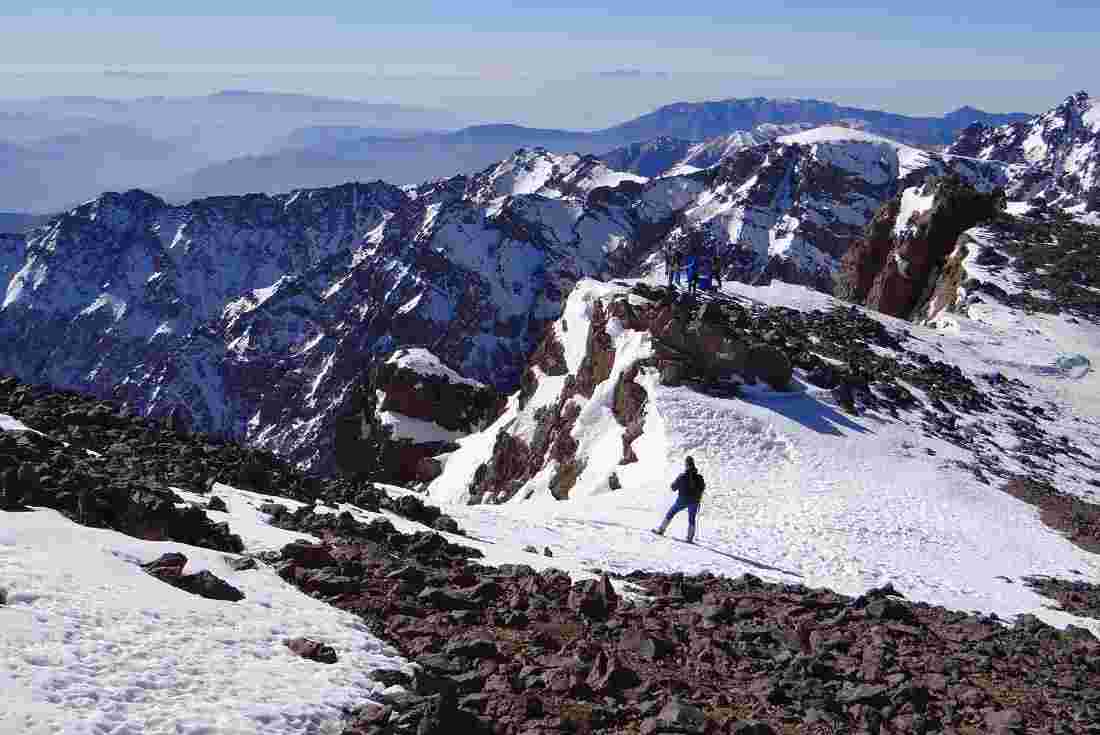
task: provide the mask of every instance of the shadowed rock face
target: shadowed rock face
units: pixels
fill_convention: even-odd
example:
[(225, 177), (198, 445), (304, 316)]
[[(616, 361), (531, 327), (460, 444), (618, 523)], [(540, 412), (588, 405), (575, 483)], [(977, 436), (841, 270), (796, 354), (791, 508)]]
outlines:
[(898, 223), (901, 197), (881, 208), (866, 230), (864, 239), (856, 243), (842, 259), (840, 295), (890, 315), (909, 319), (924, 295), (933, 287), (941, 269), (963, 232), (980, 223), (991, 220), (996, 214), (999, 193), (982, 194), (956, 177), (925, 186), (935, 188), (929, 209), (916, 213), (914, 223)]
[(461, 377), (423, 348), (399, 350), (378, 362), (355, 387), (348, 411), (337, 420), (335, 458), (337, 469), (351, 477), (370, 477), (380, 481), (409, 484), (434, 479), (440, 469), (432, 456), (454, 449), (458, 438), (483, 428), (500, 409), (500, 397), (491, 387)]

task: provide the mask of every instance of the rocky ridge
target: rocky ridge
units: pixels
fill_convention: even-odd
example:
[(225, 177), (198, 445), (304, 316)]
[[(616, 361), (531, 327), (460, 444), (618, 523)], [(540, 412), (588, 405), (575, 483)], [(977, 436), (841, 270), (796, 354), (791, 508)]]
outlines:
[(1041, 207), (1052, 207), (1080, 213), (1100, 211), (1100, 101), (1083, 91), (1070, 96), (1050, 111), (1026, 120), (999, 126), (975, 123), (966, 128), (948, 150), (951, 154), (1007, 163), (1011, 168), (1011, 183), (1007, 189), (1010, 199)]
[[(112, 529), (147, 540), (171, 540), (237, 554), (245, 550), (240, 538), (232, 533), (227, 522), (213, 522), (205, 510), (225, 510), (216, 494), (210, 497), (209, 508), (185, 502), (172, 488), (207, 494), (219, 483), (312, 504), (353, 502), (363, 508), (388, 510), (399, 516), (458, 533), (454, 520), (415, 497), (392, 498), (370, 483), (306, 474), (271, 453), (244, 447), (214, 435), (188, 432), (173, 419), (155, 420), (133, 416), (116, 404), (88, 395), (20, 383), (13, 377), (0, 378), (0, 413), (12, 416), (28, 428), (0, 430), (0, 510), (19, 511), (34, 506), (55, 508), (79, 524)], [(166, 564), (167, 576), (178, 577), (183, 565)]]
[(362, 382), (353, 388), (349, 411), (340, 418), (335, 439), (336, 466), (344, 475), (400, 484), (430, 482), (440, 474), (440, 465), (434, 456), (457, 448), (456, 440), (485, 427), (499, 411), (501, 400), (493, 389), (479, 382), (463, 378), (423, 348), (403, 348), (378, 361)]

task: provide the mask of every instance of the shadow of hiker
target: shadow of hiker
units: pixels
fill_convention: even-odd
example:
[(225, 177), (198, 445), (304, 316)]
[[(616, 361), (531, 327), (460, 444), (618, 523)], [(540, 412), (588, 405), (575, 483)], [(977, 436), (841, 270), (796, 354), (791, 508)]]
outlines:
[(803, 578), (803, 575), (797, 572), (773, 566), (728, 552), (720, 550), (694, 541), (693, 546), (747, 565), (762, 570), (777, 572), (785, 575)]
[(874, 433), (872, 430), (856, 422), (836, 409), (807, 393), (803, 384), (799, 383), (797, 389), (788, 393), (778, 393), (754, 394), (750, 392), (743, 392), (739, 400), (773, 411), (818, 433), (836, 436), (843, 436), (841, 429), (857, 433)]

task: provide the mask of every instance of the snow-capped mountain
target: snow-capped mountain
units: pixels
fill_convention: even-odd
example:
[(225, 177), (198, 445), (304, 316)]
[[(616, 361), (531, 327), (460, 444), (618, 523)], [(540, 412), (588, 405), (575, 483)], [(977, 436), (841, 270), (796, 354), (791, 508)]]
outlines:
[(652, 178), (667, 175), (679, 175), (691, 173), (717, 164), (722, 160), (740, 150), (771, 141), (783, 135), (789, 135), (816, 127), (813, 123), (797, 123), (779, 124), (765, 123), (746, 131), (739, 131), (695, 143), (677, 138), (662, 137), (616, 149), (599, 156), (610, 166), (619, 170), (632, 172)]
[(953, 141), (959, 130), (974, 122), (998, 125), (1026, 119), (1028, 115), (1021, 113), (988, 113), (966, 106), (940, 117), (914, 117), (846, 106), (820, 100), (754, 97), (689, 103), (683, 102), (666, 105), (652, 112), (601, 132), (630, 140), (646, 140), (662, 136), (698, 141), (727, 135), (735, 131), (749, 131), (763, 124), (808, 123), (815, 126), (837, 124), (861, 128), (872, 133), (903, 141), (913, 145), (945, 145)]
[(1007, 163), (1011, 166), (1011, 183), (1007, 191), (1011, 199), (1027, 203), (1037, 199), (1068, 211), (1100, 211), (1100, 98), (1091, 98), (1083, 91), (1071, 96), (1051, 110), (1027, 120), (996, 127), (976, 123), (966, 128), (948, 151), (954, 154)]
[(35, 231), (23, 245), (5, 249), (7, 280), (0, 316), (0, 338), (28, 348), (0, 356), (0, 369), (27, 379), (119, 397), (143, 415), (174, 412), (196, 429), (231, 433), (304, 462), (331, 462), (331, 427), (372, 357), (406, 345), (421, 345), (465, 376), (511, 390), (547, 324), (560, 315), (564, 298), (579, 278), (631, 275), (663, 267), (662, 251), (670, 247), (715, 249), (726, 256), (726, 278), (765, 280), (776, 276), (831, 290), (839, 259), (878, 207), (905, 186), (953, 171), (985, 190), (998, 183), (999, 164), (947, 159), (848, 128), (823, 128), (738, 150), (708, 170), (653, 180), (613, 169), (598, 158), (524, 150), (477, 174), (401, 189), (378, 182), (268, 196), (221, 197), (175, 207), (145, 193), (105, 194)]
[[(611, 207), (586, 208), (584, 194), (597, 186), (637, 177), (612, 174), (599, 161), (529, 152), (469, 179), (458, 177), (404, 190), (380, 183), (299, 192), (275, 198), (260, 195), (203, 200), (177, 208), (142, 192), (103, 195), (39, 229), (23, 247), (4, 248), (7, 281), (0, 319), (3, 343), (22, 347), (3, 351), (1, 370), (56, 385), (80, 387), (125, 400), (137, 413), (161, 415), (175, 411), (194, 428), (229, 433), (306, 461), (331, 455), (331, 422), (344, 405), (349, 387), (375, 355), (406, 344), (420, 344), (467, 375), (499, 385), (514, 385), (546, 322), (559, 315), (561, 301), (578, 277), (605, 272), (608, 254), (634, 235)], [(548, 197), (553, 186), (570, 195)]]

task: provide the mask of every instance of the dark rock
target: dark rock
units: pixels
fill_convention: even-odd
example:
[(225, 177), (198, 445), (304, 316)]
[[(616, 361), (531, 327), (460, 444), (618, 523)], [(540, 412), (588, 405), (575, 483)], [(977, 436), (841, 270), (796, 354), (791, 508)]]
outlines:
[(208, 500), (207, 510), (223, 512), (228, 512), (227, 506), (224, 500), (217, 496), (213, 496)]
[(258, 565), (256, 559), (249, 557), (232, 557), (226, 560), (230, 567), (236, 571), (246, 571), (256, 569)]
[(684, 702), (674, 696), (661, 710), (655, 719), (655, 729), (651, 732), (660, 732), (685, 733), (689, 735), (701, 735), (706, 732), (709, 722), (704, 712), (699, 708)]
[(397, 685), (408, 688), (412, 683), (412, 677), (405, 673), (397, 670), (376, 670), (371, 673), (370, 678), (374, 681), (381, 683), (384, 686), (389, 687)]
[(575, 584), (569, 596), (569, 607), (590, 618), (597, 619), (604, 619), (618, 606), (618, 597), (610, 580), (606, 574), (602, 574), (600, 580), (585, 580)]
[(157, 559), (141, 566), (145, 571), (160, 580), (187, 592), (209, 599), (234, 602), (244, 599), (245, 595), (236, 588), (206, 570), (186, 576), (182, 572), (187, 562), (186, 557), (180, 553), (167, 553)]
[(496, 643), (491, 640), (482, 638), (464, 641), (462, 640), (450, 642), (444, 649), (444, 653), (450, 656), (459, 656), (471, 659), (477, 659), (492, 658), (498, 655), (498, 649)]
[(1024, 720), (1020, 712), (1014, 709), (996, 711), (988, 711), (985, 716), (986, 731), (992, 735), (1013, 735), (1024, 731)]
[(331, 553), (330, 549), (323, 545), (315, 544), (305, 541), (296, 541), (284, 546), (281, 553), (284, 560), (291, 561), (300, 566), (314, 568), (334, 565), (336, 562)]
[(332, 647), (311, 639), (301, 637), (284, 641), (285, 645), (293, 652), (303, 658), (321, 663), (332, 664), (338, 662), (338, 656)]
[(424, 590), (418, 595), (418, 599), (422, 604), (426, 604), (441, 610), (463, 610), (472, 609), (477, 606), (469, 599), (460, 593), (444, 588), (432, 587)]
[(730, 735), (776, 735), (775, 731), (769, 724), (756, 720), (744, 720), (738, 722), (729, 728)]

